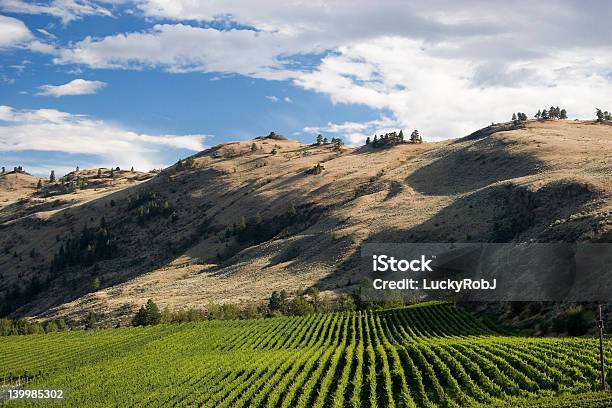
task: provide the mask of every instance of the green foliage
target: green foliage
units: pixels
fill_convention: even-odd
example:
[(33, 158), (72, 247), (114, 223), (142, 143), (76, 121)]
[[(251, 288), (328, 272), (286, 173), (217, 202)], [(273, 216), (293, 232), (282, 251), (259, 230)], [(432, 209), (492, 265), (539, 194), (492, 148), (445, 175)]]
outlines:
[(159, 217), (165, 218), (172, 217), (173, 222), (178, 218), (174, 207), (158, 193), (150, 191), (143, 191), (128, 198), (127, 209), (135, 214), (137, 222), (142, 225), (152, 219)]
[(34, 379), (36, 388), (51, 388), (69, 378), (70, 404), (78, 407), (161, 405), (177, 406), (252, 407), (451, 407), (487, 406), (506, 407), (609, 407), (612, 400), (610, 393), (595, 393), (598, 382), (596, 340), (580, 338), (531, 338), (500, 335), (469, 314), (448, 304), (430, 303), (388, 310), (318, 314), (308, 313), (302, 317), (282, 317), (244, 321), (203, 321), (198, 323), (112, 330), (81, 331), (22, 339), (0, 338), (0, 376), (10, 384), (21, 378)]
[(611, 121), (612, 121), (612, 113), (611, 113), (607, 111), (603, 111), (599, 108), (597, 108), (596, 111), (596, 117), (598, 122)]
[(319, 145), (323, 144), (323, 136), (320, 134), (318, 134), (316, 140), (316, 144)]
[(116, 241), (107, 228), (101, 221), (100, 227), (90, 227), (84, 226), (80, 234), (69, 238), (61, 245), (57, 253), (55, 254), (51, 264), (51, 271), (56, 272), (68, 267), (76, 265), (82, 265), (89, 266), (101, 260), (110, 259), (117, 255), (118, 248)]
[(158, 306), (154, 303), (152, 299), (149, 299), (146, 304), (142, 306), (134, 316), (132, 320), (132, 326), (144, 326), (155, 325), (161, 323), (162, 319), (162, 314), (159, 310)]

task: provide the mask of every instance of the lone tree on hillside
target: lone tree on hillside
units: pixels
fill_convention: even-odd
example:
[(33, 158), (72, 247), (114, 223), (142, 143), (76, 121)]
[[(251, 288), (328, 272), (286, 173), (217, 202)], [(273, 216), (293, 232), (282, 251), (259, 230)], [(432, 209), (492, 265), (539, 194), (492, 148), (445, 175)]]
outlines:
[(411, 143), (422, 143), (422, 138), (420, 135), (418, 130), (414, 130), (411, 134), (410, 139)]
[(42, 187), (42, 181), (43, 180), (39, 179), (37, 185), (37, 190), (40, 190)]
[(610, 121), (612, 121), (612, 113), (610, 113), (607, 111), (603, 111), (599, 108), (597, 108), (596, 111), (597, 122)]
[(51, 182), (55, 182), (56, 180), (56, 178), (54, 170), (51, 170), (49, 178), (50, 183)]
[(255, 142), (253, 142), (251, 146), (251, 152), (253, 153), (257, 151), (257, 146)]
[(142, 306), (135, 315), (132, 321), (132, 326), (142, 326), (155, 325), (160, 323), (162, 316), (157, 305), (153, 301), (152, 299), (149, 299), (146, 304)]
[(320, 134), (318, 134), (316, 139), (316, 143), (317, 145), (321, 145), (323, 142), (323, 136)]

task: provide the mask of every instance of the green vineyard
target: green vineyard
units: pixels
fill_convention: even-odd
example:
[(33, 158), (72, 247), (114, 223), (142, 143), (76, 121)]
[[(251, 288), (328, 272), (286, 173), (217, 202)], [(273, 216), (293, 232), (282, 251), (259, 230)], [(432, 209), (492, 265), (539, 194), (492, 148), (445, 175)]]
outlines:
[[(27, 388), (65, 389), (66, 399), (57, 405), (80, 407), (122, 406), (291, 407), (467, 407), (471, 406), (536, 407), (612, 407), (612, 395), (600, 391), (597, 340), (589, 338), (530, 338), (507, 335), (450, 304), (430, 304), (375, 312), (353, 312), (248, 320), (219, 321), (174, 325), (5, 337), (0, 339), (0, 376), (5, 379), (26, 373), (32, 377)], [(7, 406), (41, 406), (41, 402), (10, 402)]]

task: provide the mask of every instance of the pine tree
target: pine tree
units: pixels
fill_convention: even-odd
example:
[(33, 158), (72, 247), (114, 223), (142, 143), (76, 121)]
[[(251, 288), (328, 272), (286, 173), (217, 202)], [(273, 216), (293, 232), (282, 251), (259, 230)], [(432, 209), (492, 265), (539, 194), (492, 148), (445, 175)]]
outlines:
[(540, 118), (542, 115), (540, 108), (537, 113), (533, 116), (537, 119), (541, 119)]
[(410, 139), (411, 143), (421, 143), (422, 141), (421, 137), (418, 131), (419, 130), (414, 130), (411, 135)]
[(559, 116), (559, 119), (567, 119), (567, 113), (566, 109), (561, 109)]
[(323, 142), (323, 136), (320, 134), (318, 134), (316, 139), (316, 143), (317, 145), (321, 145)]
[(365, 144), (368, 145), (370, 144), (371, 140), (369, 136), (366, 138)]
[(328, 139), (325, 137), (323, 140), (323, 144), (328, 144)]
[(50, 183), (51, 182), (55, 182), (56, 179), (54, 170), (51, 170), (49, 178)]
[(134, 173), (134, 167), (132, 166), (130, 171), (133, 173)]
[(375, 148), (378, 144), (378, 138), (376, 134), (375, 135), (373, 141), (373, 145)]
[(597, 121), (599, 122), (603, 122), (605, 118), (604, 113), (600, 108), (596, 108), (596, 113)]
[(253, 142), (251, 146), (251, 152), (253, 153), (257, 151), (257, 146), (255, 142)]
[(142, 306), (135, 315), (132, 321), (132, 326), (142, 326), (155, 325), (161, 322), (162, 315), (157, 305), (150, 298), (146, 304)]
[(398, 137), (399, 142), (402, 143), (404, 142), (404, 137), (403, 130), (400, 130)]
[(517, 121), (517, 117), (516, 113), (513, 113), (512, 116), (512, 121), (515, 122)]
[(42, 181), (43, 180), (39, 179), (37, 185), (37, 190), (40, 190), (42, 187)]
[(1, 171), (1, 172), (3, 175), (6, 171), (5, 166), (2, 166)]
[(549, 118), (549, 114), (547, 110), (545, 109), (543, 109), (541, 114), (541, 118), (543, 119), (547, 119)]

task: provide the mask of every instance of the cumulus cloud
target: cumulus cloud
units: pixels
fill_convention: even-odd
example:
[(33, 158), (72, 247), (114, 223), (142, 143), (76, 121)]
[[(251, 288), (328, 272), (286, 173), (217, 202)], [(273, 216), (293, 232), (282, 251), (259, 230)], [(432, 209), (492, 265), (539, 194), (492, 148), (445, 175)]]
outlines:
[[(612, 11), (612, 4), (599, 4), (597, 8), (584, 7), (580, 2), (564, 1), (552, 8), (545, 4), (518, 1), (506, 6), (477, 0), (464, 2), (424, 1), (406, 3), (339, 0), (330, 6), (316, 2), (262, 0), (256, 8), (248, 1), (137, 0), (134, 4), (145, 17), (166, 21), (147, 30), (96, 38), (88, 37), (59, 51), (54, 61), (59, 64), (80, 64), (93, 68), (136, 69), (160, 68), (172, 72), (210, 72), (241, 75), (272, 80), (287, 80), (304, 89), (328, 95), (334, 103), (359, 104), (381, 111), (381, 121), (390, 118), (397, 127), (418, 128), (430, 139), (457, 137), (493, 121), (506, 120), (511, 111), (531, 111), (552, 104), (566, 106), (571, 116), (590, 117), (594, 106), (611, 106), (612, 31), (607, 28)], [(225, 22), (223, 30), (191, 24), (194, 20)], [(360, 140), (375, 127), (346, 133), (347, 140)]]
[(39, 87), (40, 91), (37, 95), (60, 97), (64, 96), (85, 95), (95, 93), (106, 86), (106, 83), (101, 81), (94, 81), (82, 79), (76, 79), (62, 85), (43, 85)]
[(48, 151), (93, 155), (99, 158), (98, 165), (118, 165), (124, 167), (134, 166), (140, 169), (149, 169), (170, 164), (164, 162), (164, 155), (169, 149), (199, 151), (204, 149), (204, 142), (207, 136), (199, 134), (187, 135), (152, 135), (134, 132), (112, 124), (83, 115), (77, 115), (53, 109), (19, 110), (9, 106), (0, 106), (0, 152), (16, 152), (29, 150)]
[[(294, 74), (285, 68), (287, 63), (278, 51), (290, 49), (291, 38), (285, 35), (247, 30), (235, 29), (224, 31), (181, 24), (158, 24), (149, 30), (97, 38), (88, 37), (69, 48), (60, 50), (54, 62), (58, 64), (81, 64), (94, 68), (134, 69), (153, 68), (161, 68), (174, 73), (198, 72), (232, 73), (267, 79), (288, 79)], [(308, 51), (312, 53), (316, 48), (308, 47)], [(296, 47), (293, 52), (299, 52), (300, 47)]]
[(472, 60), (454, 56), (441, 56), (435, 46), (424, 47), (422, 42), (398, 37), (388, 37), (340, 48), (338, 53), (324, 58), (316, 70), (300, 75), (295, 82), (306, 89), (328, 94), (335, 103), (361, 104), (392, 113), (397, 127), (419, 129), (427, 140), (435, 140), (458, 137), (494, 121), (507, 121), (512, 112), (525, 111), (531, 115), (539, 108), (553, 104), (565, 106), (571, 117), (591, 118), (595, 106), (610, 106), (612, 102), (612, 83), (608, 77), (612, 63), (612, 53), (607, 49), (568, 50), (534, 60), (522, 60), (507, 64), (503, 71), (497, 71), (500, 76), (489, 79), (489, 84), (481, 84), (480, 65)]
[[(87, 37), (57, 50), (47, 44), (33, 42), (30, 48), (54, 54), (56, 64), (77, 64), (92, 68), (111, 69), (161, 69), (174, 73), (193, 72), (235, 74), (271, 80), (286, 80), (304, 89), (328, 95), (334, 103), (359, 104), (380, 111), (380, 121), (391, 120), (394, 127), (417, 128), (430, 140), (457, 137), (493, 121), (506, 120), (512, 111), (530, 111), (550, 104), (563, 105), (572, 117), (590, 117), (594, 106), (611, 106), (612, 30), (608, 29), (612, 4), (604, 2), (594, 7), (585, 7), (583, 2), (568, 0), (551, 5), (521, 0), (507, 4), (470, 0), (460, 2), (420, 0), (408, 2), (374, 2), (367, 0), (338, 0), (332, 4), (317, 2), (262, 0), (254, 8), (252, 1), (135, 0), (111, 1), (100, 4), (85, 0), (55, 0), (39, 5), (18, 0), (0, 0), (0, 5), (7, 10), (55, 15), (67, 21), (91, 14), (110, 15), (107, 6), (112, 3), (130, 4), (149, 21), (161, 22), (148, 29), (99, 37)], [(346, 130), (347, 141), (358, 141), (378, 126), (371, 124), (360, 130)], [(275, 97), (288, 103), (290, 99)]]
[(94, 2), (86, 0), (60, 0), (46, 1), (37, 3), (20, 0), (0, 0), (0, 9), (6, 12), (26, 14), (43, 14), (53, 16), (61, 19), (64, 24), (68, 23), (71, 21), (80, 19), (86, 16), (94, 15), (111, 16), (111, 12), (106, 8)]
[(0, 15), (0, 49), (13, 47), (23, 45), (33, 39), (33, 35), (23, 22), (15, 18)]

